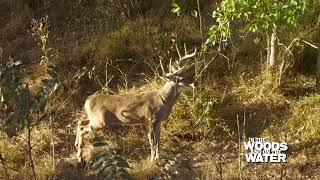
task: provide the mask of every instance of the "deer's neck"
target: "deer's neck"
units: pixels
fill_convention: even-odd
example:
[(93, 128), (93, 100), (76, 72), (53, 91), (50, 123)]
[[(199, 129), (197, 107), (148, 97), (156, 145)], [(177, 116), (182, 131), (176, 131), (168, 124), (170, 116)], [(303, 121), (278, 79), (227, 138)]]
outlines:
[(179, 97), (180, 93), (178, 86), (175, 82), (170, 82), (172, 81), (168, 82), (164, 85), (164, 87), (159, 91), (159, 95), (164, 105), (171, 107), (173, 106), (178, 97)]

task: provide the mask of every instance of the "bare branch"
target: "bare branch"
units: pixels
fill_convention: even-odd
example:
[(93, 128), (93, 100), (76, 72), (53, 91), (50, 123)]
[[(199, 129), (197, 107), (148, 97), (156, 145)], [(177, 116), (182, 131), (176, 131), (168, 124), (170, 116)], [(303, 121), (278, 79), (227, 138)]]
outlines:
[(307, 41), (303, 40), (301, 41), (307, 44), (316, 49), (319, 49), (319, 47)]

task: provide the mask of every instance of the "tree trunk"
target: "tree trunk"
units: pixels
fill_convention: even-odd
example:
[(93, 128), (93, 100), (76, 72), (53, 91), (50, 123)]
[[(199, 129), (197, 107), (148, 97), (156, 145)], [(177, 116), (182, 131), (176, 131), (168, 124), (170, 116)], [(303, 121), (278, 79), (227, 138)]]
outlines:
[(276, 28), (274, 28), (272, 34), (271, 33), (270, 44), (270, 53), (268, 61), (268, 66), (269, 70), (270, 70), (274, 69), (276, 62), (276, 45), (277, 47), (276, 39)]
[(283, 79), (283, 75), (285, 70), (286, 62), (286, 57), (287, 59), (286, 53), (283, 61), (280, 67), (279, 73), (278, 86), (282, 86), (281, 85)]

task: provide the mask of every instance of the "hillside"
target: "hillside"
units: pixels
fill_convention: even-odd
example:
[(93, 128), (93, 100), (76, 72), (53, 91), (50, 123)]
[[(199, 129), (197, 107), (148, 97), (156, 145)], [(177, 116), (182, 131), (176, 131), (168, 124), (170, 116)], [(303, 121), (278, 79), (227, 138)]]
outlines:
[[(164, 179), (318, 179), (320, 175), (320, 97), (317, 80), (317, 58), (319, 58), (319, 28), (320, 20), (318, 3), (304, 16), (300, 15), (294, 28), (278, 27), (276, 61), (272, 69), (268, 68), (269, 50), (269, 37), (263, 32), (242, 30), (246, 23), (244, 19), (230, 22), (228, 26), (232, 30), (232, 34), (224, 39), (221, 22), (212, 16), (213, 10), (222, 11), (224, 1), (151, 1), (67, 0), (14, 0), (0, 0), (0, 170), (0, 179), (113, 179), (107, 176), (108, 163), (112, 163), (114, 179)], [(147, 138), (148, 130), (147, 125), (111, 127), (84, 136), (83, 155), (87, 162), (86, 167), (81, 169), (77, 161), (75, 144), (78, 121), (85, 117), (83, 106), (90, 95), (101, 93), (130, 97), (124, 102), (109, 102), (109, 106), (122, 108), (116, 104), (132, 102), (136, 94), (153, 91), (158, 91), (166, 85), (160, 63), (166, 68), (180, 58), (176, 46), (184, 54), (184, 47), (190, 53), (197, 52), (191, 60), (193, 64), (188, 70), (188, 78), (196, 80), (198, 85), (193, 88), (185, 88), (177, 99), (169, 117), (161, 123), (160, 148), (160, 158), (151, 164), (147, 161), (150, 156), (150, 145)], [(244, 144), (250, 138), (265, 138), (271, 142), (286, 142), (288, 146), (286, 163), (250, 163), (245, 161), (248, 153)], [(93, 169), (105, 168), (99, 174)], [(220, 39), (209, 45), (205, 43), (216, 39)], [(229, 16), (220, 12), (221, 17)], [(253, 16), (247, 15), (248, 22)], [(175, 77), (173, 82), (182, 80)]]

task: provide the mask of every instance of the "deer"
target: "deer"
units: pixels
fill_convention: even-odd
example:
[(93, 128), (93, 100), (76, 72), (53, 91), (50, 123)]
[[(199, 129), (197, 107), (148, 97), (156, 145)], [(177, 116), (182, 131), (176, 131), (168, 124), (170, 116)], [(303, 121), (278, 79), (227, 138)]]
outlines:
[(83, 108), (85, 112), (84, 117), (79, 119), (76, 131), (76, 135), (75, 146), (77, 150), (77, 159), (80, 164), (86, 163), (82, 156), (83, 139), (85, 134), (110, 127), (114, 125), (145, 125), (148, 129), (147, 135), (150, 145), (151, 154), (149, 160), (150, 164), (159, 158), (160, 138), (160, 130), (161, 122), (168, 118), (181, 92), (181, 90), (187, 87), (196, 87), (196, 82), (194, 76), (191, 77), (186, 75), (188, 70), (194, 65), (194, 61), (190, 61), (196, 54), (196, 47), (193, 53), (189, 54), (187, 53), (186, 46), (184, 46), (185, 54), (186, 55), (182, 56), (176, 44), (176, 48), (179, 58), (173, 64), (171, 58), (169, 65), (169, 72), (166, 73), (160, 57), (160, 65), (163, 75), (159, 77), (167, 82), (161, 88), (155, 91), (145, 92), (138, 94), (113, 95), (103, 94), (97, 94), (89, 96), (86, 100)]

